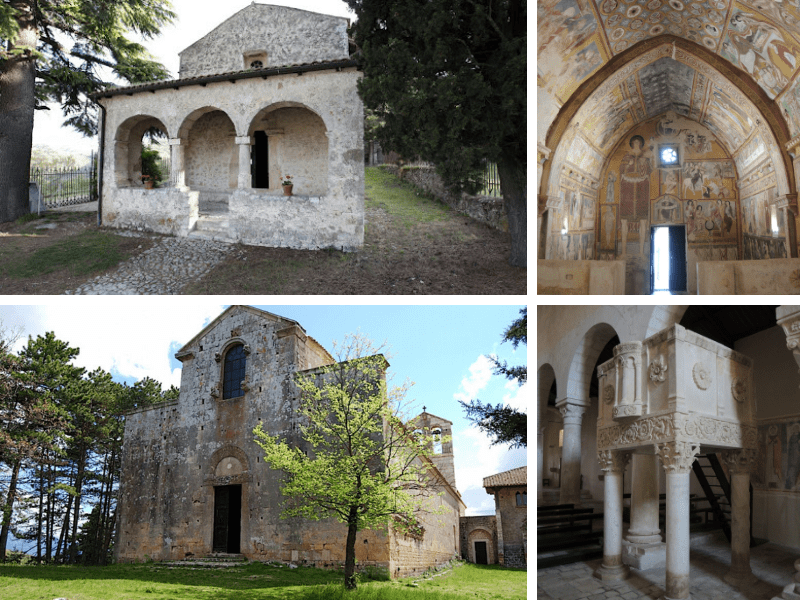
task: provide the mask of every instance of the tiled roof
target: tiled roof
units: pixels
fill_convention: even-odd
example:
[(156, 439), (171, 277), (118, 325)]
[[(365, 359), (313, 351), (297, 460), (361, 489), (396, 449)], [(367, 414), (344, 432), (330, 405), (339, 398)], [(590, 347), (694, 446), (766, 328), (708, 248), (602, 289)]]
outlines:
[(514, 469), (489, 476), (483, 479), (483, 488), (518, 486), (527, 486), (527, 466)]
[(328, 61), (320, 61), (311, 63), (266, 67), (262, 69), (251, 69), (215, 74), (210, 74), (171, 80), (163, 80), (150, 82), (124, 87), (115, 87), (91, 94), (90, 97), (95, 99), (120, 95), (131, 95), (142, 92), (163, 89), (173, 89), (193, 85), (201, 85), (221, 81), (230, 81), (234, 83), (239, 79), (266, 78), (273, 76), (323, 70), (337, 70), (358, 66), (358, 60), (351, 58)]

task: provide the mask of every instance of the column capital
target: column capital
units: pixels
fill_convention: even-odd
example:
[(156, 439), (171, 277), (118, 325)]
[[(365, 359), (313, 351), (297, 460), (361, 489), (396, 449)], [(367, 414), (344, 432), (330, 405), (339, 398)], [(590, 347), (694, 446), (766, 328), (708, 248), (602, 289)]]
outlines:
[(235, 143), (239, 145), (251, 145), (252, 143), (252, 137), (250, 136), (236, 136), (235, 139)]
[(755, 463), (756, 453), (755, 449), (741, 449), (739, 450), (732, 450), (721, 453), (722, 458), (729, 468), (731, 474), (740, 473), (749, 474), (751, 470), (751, 466)]
[(588, 407), (586, 403), (573, 399), (567, 398), (555, 403), (562, 416), (564, 424), (581, 424), (583, 415)]
[(542, 165), (549, 157), (551, 153), (551, 149), (547, 147), (539, 142), (537, 142), (537, 162)]
[(600, 450), (598, 453), (598, 460), (600, 464), (600, 470), (607, 474), (620, 474), (626, 469), (631, 457), (631, 453), (627, 452), (611, 450)]
[(785, 194), (777, 197), (775, 204), (777, 208), (782, 209), (787, 209), (795, 215), (799, 214), (798, 213), (797, 194), (795, 193), (793, 194)]
[(683, 442), (673, 441), (660, 444), (654, 444), (655, 449), (661, 460), (663, 467), (667, 473), (679, 473), (688, 474), (692, 468), (692, 464), (699, 453), (700, 448), (699, 444), (694, 444), (690, 442)]

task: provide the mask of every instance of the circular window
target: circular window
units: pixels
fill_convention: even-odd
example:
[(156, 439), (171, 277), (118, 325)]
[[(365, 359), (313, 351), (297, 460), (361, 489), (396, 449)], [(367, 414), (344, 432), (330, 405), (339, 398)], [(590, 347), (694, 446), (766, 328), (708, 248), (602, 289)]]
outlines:
[(663, 164), (676, 164), (678, 157), (677, 153), (675, 149), (671, 147), (666, 147), (661, 150), (661, 159)]
[(255, 60), (250, 63), (250, 68), (253, 69), (262, 69), (263, 67), (263, 62), (260, 60)]

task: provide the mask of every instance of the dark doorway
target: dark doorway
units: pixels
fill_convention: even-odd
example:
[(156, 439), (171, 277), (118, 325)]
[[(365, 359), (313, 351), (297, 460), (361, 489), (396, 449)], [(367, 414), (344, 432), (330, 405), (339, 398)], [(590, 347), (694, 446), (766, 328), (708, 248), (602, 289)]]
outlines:
[(226, 486), (215, 487), (214, 518), (214, 527), (212, 551), (216, 553), (240, 553), (241, 494), (241, 485), (230, 485)]
[(487, 557), (487, 547), (485, 541), (475, 541), (475, 560), (476, 564), (488, 564)]
[(651, 228), (651, 293), (685, 293), (687, 289), (686, 234), (685, 226), (679, 225), (677, 226), (659, 226)]
[(269, 167), (268, 144), (268, 137), (264, 131), (256, 131), (254, 135), (254, 142), (251, 153), (252, 187), (255, 188), (265, 189), (269, 188)]

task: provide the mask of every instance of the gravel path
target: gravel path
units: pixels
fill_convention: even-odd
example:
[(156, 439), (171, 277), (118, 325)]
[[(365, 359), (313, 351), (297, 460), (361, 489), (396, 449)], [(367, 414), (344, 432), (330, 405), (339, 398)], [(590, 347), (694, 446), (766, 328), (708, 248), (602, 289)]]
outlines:
[(201, 278), (233, 251), (236, 246), (227, 243), (198, 239), (163, 237), (155, 245), (141, 254), (123, 263), (114, 271), (98, 277), (82, 285), (68, 294), (83, 295), (159, 294), (179, 294), (184, 286)]

